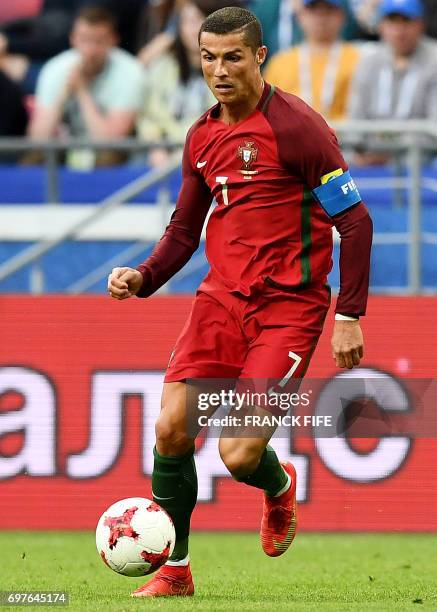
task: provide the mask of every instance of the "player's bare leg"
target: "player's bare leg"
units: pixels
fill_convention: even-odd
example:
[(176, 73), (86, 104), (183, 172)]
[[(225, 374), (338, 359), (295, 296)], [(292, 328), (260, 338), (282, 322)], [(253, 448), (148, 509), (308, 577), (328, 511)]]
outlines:
[[(290, 547), (294, 539), (297, 527), (296, 482), (296, 472), (294, 466), (290, 463), (280, 463), (274, 450), (267, 444), (275, 428), (266, 428), (260, 437), (243, 437), (255, 435), (254, 431), (234, 431), (232, 437), (221, 437), (219, 445), (221, 458), (234, 478), (238, 481), (263, 490), (264, 494), (263, 514), (261, 524), (260, 537), (263, 550), (268, 556), (280, 556)], [(264, 412), (261, 408), (249, 409)]]
[(197, 499), (197, 478), (194, 460), (194, 446), (195, 432), (188, 433), (188, 422), (190, 409), (197, 411), (197, 390), (182, 382), (164, 383), (161, 411), (156, 424), (156, 445), (154, 451), (154, 466), (152, 478), (152, 491), (154, 501), (165, 509), (172, 519), (175, 526), (176, 542), (174, 550), (169, 560), (148, 583), (132, 592), (134, 597), (182, 596), (194, 595), (194, 586), (190, 569), (188, 553), (188, 541), (191, 515)]

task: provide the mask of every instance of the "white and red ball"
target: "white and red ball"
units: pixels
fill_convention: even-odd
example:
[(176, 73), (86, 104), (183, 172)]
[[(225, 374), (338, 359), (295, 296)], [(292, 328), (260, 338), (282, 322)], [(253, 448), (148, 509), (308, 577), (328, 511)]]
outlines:
[(172, 553), (175, 545), (175, 532), (172, 520), (162, 507), (150, 500), (143, 498), (127, 498), (114, 503), (104, 512), (99, 521), (96, 530), (96, 546), (101, 557), (108, 567), (118, 573), (133, 577), (151, 574), (164, 564)]

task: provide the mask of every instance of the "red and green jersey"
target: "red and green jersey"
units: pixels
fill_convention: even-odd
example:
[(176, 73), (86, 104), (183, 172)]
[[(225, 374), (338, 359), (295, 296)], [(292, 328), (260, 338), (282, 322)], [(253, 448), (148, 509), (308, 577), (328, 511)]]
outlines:
[[(197, 247), (205, 219), (213, 199), (216, 203), (208, 221), (206, 233), (206, 252), (213, 278), (230, 291), (247, 296), (262, 289), (266, 282), (290, 288), (301, 288), (311, 283), (324, 283), (332, 266), (332, 227), (334, 223), (311, 192), (329, 177), (346, 172), (347, 168), (334, 133), (320, 116), (296, 96), (285, 93), (266, 84), (260, 101), (250, 116), (232, 126), (220, 120), (220, 104), (214, 107), (197, 121), (188, 134), (183, 157), (183, 181), (175, 212), (163, 237), (148, 260), (138, 267), (145, 277), (141, 296), (150, 295), (183, 266)], [(360, 314), (364, 311), (367, 297), (368, 265), (367, 260), (367, 283), (362, 271), (358, 280), (345, 280), (347, 296), (341, 311)]]

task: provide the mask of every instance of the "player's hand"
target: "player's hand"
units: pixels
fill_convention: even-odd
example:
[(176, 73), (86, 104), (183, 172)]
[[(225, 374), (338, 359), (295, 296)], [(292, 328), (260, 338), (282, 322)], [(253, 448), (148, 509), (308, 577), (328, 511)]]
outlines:
[(108, 292), (110, 296), (115, 299), (122, 300), (129, 298), (137, 294), (141, 287), (143, 282), (143, 276), (138, 270), (127, 267), (115, 267), (108, 277)]
[(359, 365), (364, 353), (363, 335), (360, 326), (359, 321), (335, 321), (333, 334), (331, 342), (333, 357), (338, 367), (351, 369), (355, 366)]

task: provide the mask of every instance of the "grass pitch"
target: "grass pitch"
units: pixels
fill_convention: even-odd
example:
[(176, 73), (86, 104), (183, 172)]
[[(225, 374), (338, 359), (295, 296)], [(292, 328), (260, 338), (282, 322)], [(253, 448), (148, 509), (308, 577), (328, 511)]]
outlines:
[(348, 611), (378, 610), (385, 611), (437, 609), (437, 535), (431, 535), (299, 534), (291, 550), (280, 558), (270, 559), (261, 551), (257, 534), (225, 533), (195, 533), (191, 540), (191, 556), (197, 594), (192, 598), (180, 599), (135, 600), (130, 598), (130, 592), (146, 580), (119, 576), (107, 568), (98, 556), (94, 543), (94, 532), (0, 532), (0, 590), (67, 590), (70, 596), (70, 609), (91, 611), (100, 610), (119, 612), (134, 610), (191, 610), (234, 611), (239, 610)]

